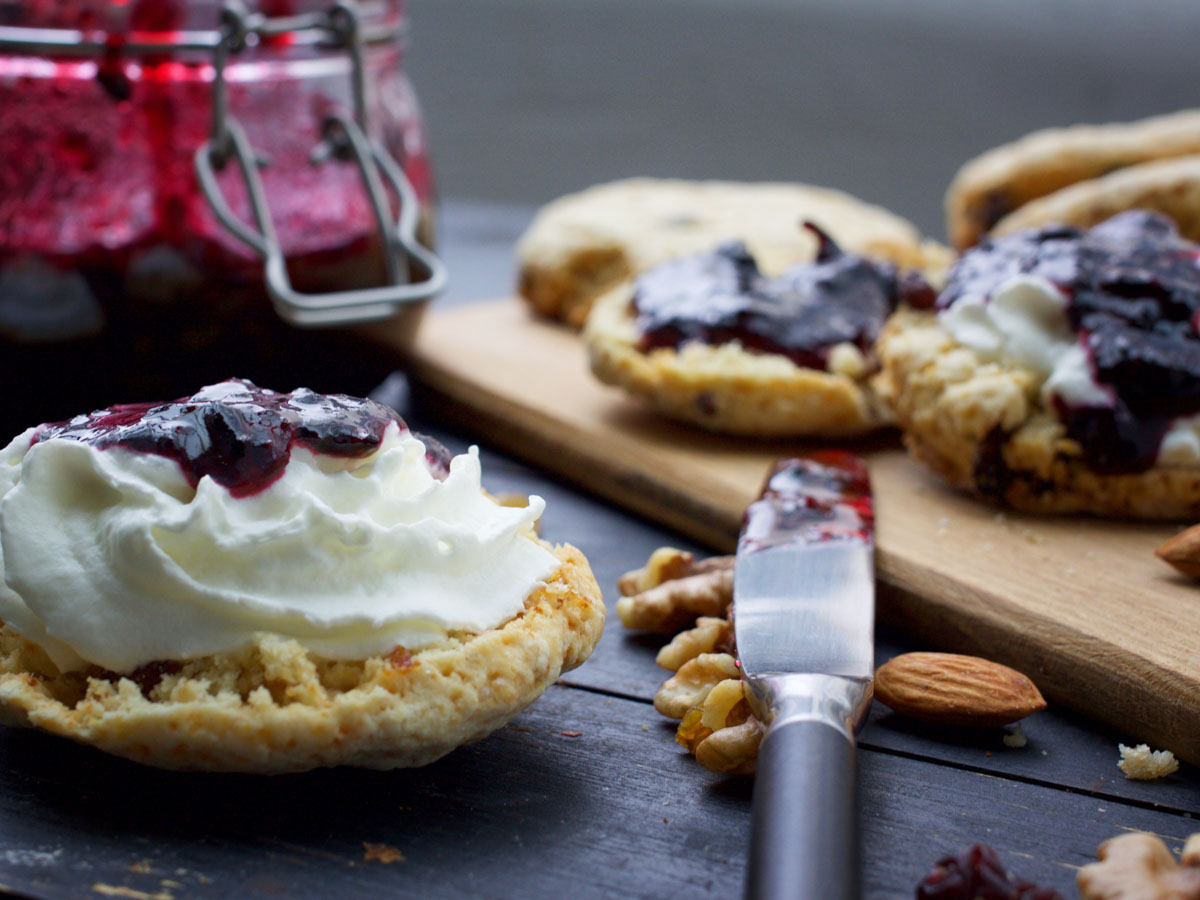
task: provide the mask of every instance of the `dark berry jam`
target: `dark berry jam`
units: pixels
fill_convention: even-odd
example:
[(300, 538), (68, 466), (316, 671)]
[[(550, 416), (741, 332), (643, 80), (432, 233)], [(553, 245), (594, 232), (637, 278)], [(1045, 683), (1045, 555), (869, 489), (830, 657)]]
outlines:
[[(314, 453), (347, 458), (363, 458), (379, 448), (388, 425), (394, 423), (407, 432), (407, 426), (394, 411), (375, 401), (340, 395), (323, 395), (304, 388), (285, 394), (261, 388), (246, 380), (233, 379), (203, 388), (193, 395), (167, 403), (120, 404), (62, 422), (41, 425), (35, 430), (33, 443), (59, 438), (84, 442), (102, 449), (118, 448), (162, 456), (176, 461), (193, 488), (207, 475), (239, 498), (262, 492), (282, 475), (295, 445), (303, 446)], [(441, 480), (448, 473), (450, 453), (440, 443), (421, 437), (427, 446), (426, 458), (431, 472)]]
[(918, 885), (916, 893), (917, 900), (1063, 900), (1056, 890), (1031, 883), (1006, 872), (996, 851), (984, 844), (975, 844), (956, 856), (949, 856), (939, 861), (931, 872)]
[(870, 540), (873, 533), (874, 515), (868, 469), (862, 459), (848, 452), (831, 450), (777, 461), (767, 479), (761, 497), (747, 508), (738, 549), (743, 554), (782, 544), (803, 543), (807, 544), (844, 539)]
[(634, 301), (641, 350), (675, 347), (694, 341), (717, 345), (737, 341), (750, 352), (783, 354), (799, 366), (825, 371), (831, 348), (847, 342), (868, 353), (885, 320), (909, 291), (918, 296), (929, 291), (922, 278), (899, 278), (894, 265), (843, 252), (826, 233), (811, 223), (805, 224), (820, 242), (815, 262), (795, 265), (777, 278), (766, 278), (743, 243), (725, 243), (713, 251), (663, 263), (642, 274), (636, 281)]
[(1055, 284), (1068, 299), (1067, 314), (1086, 351), (1093, 378), (1113, 396), (1111, 406), (1072, 406), (1056, 398), (1056, 409), (1070, 437), (1079, 442), (1089, 467), (1104, 473), (1141, 472), (1153, 466), (1163, 439), (1175, 419), (1200, 413), (1200, 335), (1196, 329), (1200, 307), (1200, 247), (1180, 237), (1170, 220), (1149, 212), (1131, 210), (1086, 231), (1060, 226), (1025, 231), (997, 239), (987, 239), (956, 262), (936, 306), (943, 310), (965, 295), (989, 297), (1000, 284), (1016, 275), (1037, 275)]

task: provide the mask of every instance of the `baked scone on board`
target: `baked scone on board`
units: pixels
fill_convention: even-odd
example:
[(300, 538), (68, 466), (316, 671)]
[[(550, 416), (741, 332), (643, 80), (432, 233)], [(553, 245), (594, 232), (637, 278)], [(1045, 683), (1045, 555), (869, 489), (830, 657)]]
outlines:
[(1100, 177), (1079, 182), (1030, 202), (1000, 220), (990, 232), (994, 237), (1028, 228), (1057, 224), (1066, 224), (1081, 228), (1090, 228), (1126, 210), (1141, 209), (1162, 213), (1172, 220), (1183, 237), (1193, 241), (1200, 240), (1200, 154), (1161, 160), (1130, 166)]
[(1151, 519), (1196, 518), (1200, 513), (1200, 340), (1194, 322), (1200, 307), (1200, 247), (1180, 237), (1166, 217), (1130, 210), (1087, 231), (1055, 225), (984, 240), (957, 261), (933, 309), (901, 311), (888, 323), (877, 345), (883, 368), (876, 385), (893, 408), (910, 450), (957, 486), (1021, 510), (1054, 513), (1080, 512)]
[[(1200, 154), (1200, 110), (1185, 110), (1126, 123), (1078, 125), (1040, 130), (986, 152), (962, 165), (946, 193), (947, 233), (952, 246), (960, 250), (972, 246), (1003, 219), (1030, 202), (1079, 182), (1099, 178), (1132, 166), (1173, 157)], [(1096, 223), (1068, 218), (1023, 222), (1028, 225), (1059, 221), (1084, 226)]]
[(276, 774), (342, 764), (381, 769), (425, 764), (500, 727), (591, 653), (603, 627), (604, 605), (585, 557), (570, 545), (551, 547), (532, 531), (544, 503), (535, 497), (526, 508), (503, 507), (482, 492), (477, 451), (451, 458), (437, 443), (414, 435), (394, 412), (372, 401), (300, 390), (283, 395), (232, 379), (172, 403), (123, 405), (27, 430), (0, 452), (0, 723), (36, 727), (151, 766)]
[(869, 383), (878, 368), (872, 345), (887, 318), (902, 303), (931, 303), (933, 290), (918, 271), (903, 273), (892, 263), (844, 251), (820, 227), (806, 223), (819, 246), (815, 260), (795, 264), (774, 278), (764, 273), (744, 243), (735, 242), (659, 264), (597, 299), (583, 333), (594, 375), (646, 401), (665, 416), (721, 432), (762, 437), (846, 437), (864, 434), (890, 423), (890, 414)]
[(632, 178), (599, 185), (556, 199), (541, 209), (518, 243), (519, 293), (537, 312), (581, 328), (595, 299), (616, 285), (665, 260), (713, 249), (720, 243), (735, 240), (745, 242), (765, 273), (776, 276), (795, 262), (813, 259), (818, 243), (796, 225), (803, 220), (814, 221), (846, 249), (914, 268), (948, 264), (948, 252), (937, 243), (923, 240), (914, 225), (887, 211), (835, 190), (800, 184)]

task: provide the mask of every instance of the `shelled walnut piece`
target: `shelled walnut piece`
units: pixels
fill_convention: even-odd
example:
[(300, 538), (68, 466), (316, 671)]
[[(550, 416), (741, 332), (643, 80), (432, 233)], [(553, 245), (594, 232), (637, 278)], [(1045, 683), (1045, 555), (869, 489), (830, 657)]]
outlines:
[(628, 572), (617, 581), (622, 596), (617, 605), (618, 614), (624, 626), (657, 633), (674, 633), (690, 625), (699, 617), (724, 615), (732, 599), (733, 579), (733, 556), (696, 560), (693, 554), (665, 546), (655, 551), (644, 568)]
[(692, 553), (664, 546), (653, 552), (644, 567), (627, 573), (617, 581), (622, 598), (618, 603), (618, 613), (625, 626), (658, 633), (679, 632), (656, 656), (657, 665), (676, 673), (661, 686), (654, 699), (655, 708), (664, 716), (681, 720), (675, 738), (705, 767), (716, 772), (737, 775), (753, 774), (764, 727), (751, 715), (739, 667), (735, 658), (731, 615), (733, 556), (721, 556), (697, 560)]
[(1097, 862), (1081, 867), (1076, 878), (1082, 900), (1200, 900), (1200, 834), (1193, 834), (1186, 841), (1179, 863), (1160, 839), (1148, 833), (1131, 833), (1111, 839), (1100, 845)]

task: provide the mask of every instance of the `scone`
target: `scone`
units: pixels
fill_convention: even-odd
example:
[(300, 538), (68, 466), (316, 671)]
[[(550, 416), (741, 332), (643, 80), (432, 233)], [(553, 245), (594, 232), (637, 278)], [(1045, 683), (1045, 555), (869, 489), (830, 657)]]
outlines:
[[(988, 151), (965, 164), (956, 175), (946, 195), (947, 232), (952, 245), (960, 250), (971, 246), (1007, 216), (1028, 203), (1082, 181), (1099, 178), (1125, 168), (1157, 160), (1200, 153), (1200, 110), (1187, 110), (1132, 122), (1100, 125), (1080, 125), (1042, 130)], [(1096, 223), (1068, 219), (1069, 224), (1088, 225)], [(1045, 224), (1049, 219), (1024, 224)]]
[(795, 262), (812, 259), (817, 245), (811, 236), (797, 227), (802, 220), (814, 221), (845, 248), (912, 268), (946, 265), (948, 258), (946, 248), (922, 239), (915, 227), (896, 215), (837, 191), (800, 184), (670, 180), (635, 178), (595, 186), (555, 200), (542, 209), (518, 242), (519, 292), (538, 313), (581, 327), (596, 297), (661, 261), (710, 250), (724, 241), (744, 241), (765, 273), (776, 276)]
[(1200, 247), (1180, 238), (1167, 218), (1136, 211), (1124, 213), (1086, 232), (1059, 225), (984, 241), (955, 264), (933, 311), (904, 311), (888, 323), (877, 345), (883, 369), (876, 385), (893, 408), (910, 450), (956, 485), (992, 500), (1034, 512), (1078, 512), (1146, 518), (1196, 518), (1200, 513), (1200, 340), (1193, 325), (1200, 306)]
[(1162, 213), (1172, 220), (1183, 237), (1193, 241), (1200, 240), (1200, 155), (1191, 155), (1133, 165), (1100, 177), (1080, 182), (1029, 202), (999, 221), (990, 233), (996, 237), (1027, 228), (1056, 224), (1066, 224), (1087, 229), (1126, 210), (1141, 209)]
[(868, 383), (877, 368), (872, 347), (884, 322), (900, 302), (932, 302), (932, 290), (918, 273), (902, 276), (894, 265), (842, 251), (830, 237), (810, 223), (819, 245), (816, 261), (797, 264), (773, 279), (764, 274), (744, 243), (727, 243), (707, 252), (672, 260), (649, 269), (630, 284), (618, 286), (596, 302), (584, 332), (592, 369), (598, 378), (643, 399), (664, 415), (722, 432), (765, 437), (801, 436), (842, 437), (863, 434), (890, 422), (888, 412)]
[(143, 763), (170, 768), (273, 773), (344, 764), (378, 768), (423, 765), (501, 726), (592, 651), (603, 625), (603, 603), (585, 558), (571, 546), (552, 547), (536, 538), (532, 526), (545, 504), (535, 497), (525, 509), (500, 506), (481, 491), (477, 451), (452, 458), (438, 444), (413, 435), (395, 413), (374, 402), (301, 390), (283, 395), (232, 379), (170, 404), (124, 405), (27, 430), (0, 453), (0, 722), (46, 730)]

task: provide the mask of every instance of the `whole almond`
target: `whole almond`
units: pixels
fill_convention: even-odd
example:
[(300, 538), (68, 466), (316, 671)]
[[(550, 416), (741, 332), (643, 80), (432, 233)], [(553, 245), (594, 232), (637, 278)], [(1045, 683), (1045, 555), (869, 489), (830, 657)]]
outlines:
[(1046, 707), (1046, 702), (1031, 680), (1016, 670), (978, 657), (947, 653), (915, 652), (897, 656), (880, 667), (875, 674), (874, 697), (895, 712), (918, 720), (936, 724), (988, 727), (1012, 723)]
[(1200, 578), (1200, 524), (1180, 532), (1163, 543), (1155, 552), (1162, 559), (1181, 572), (1192, 577)]

